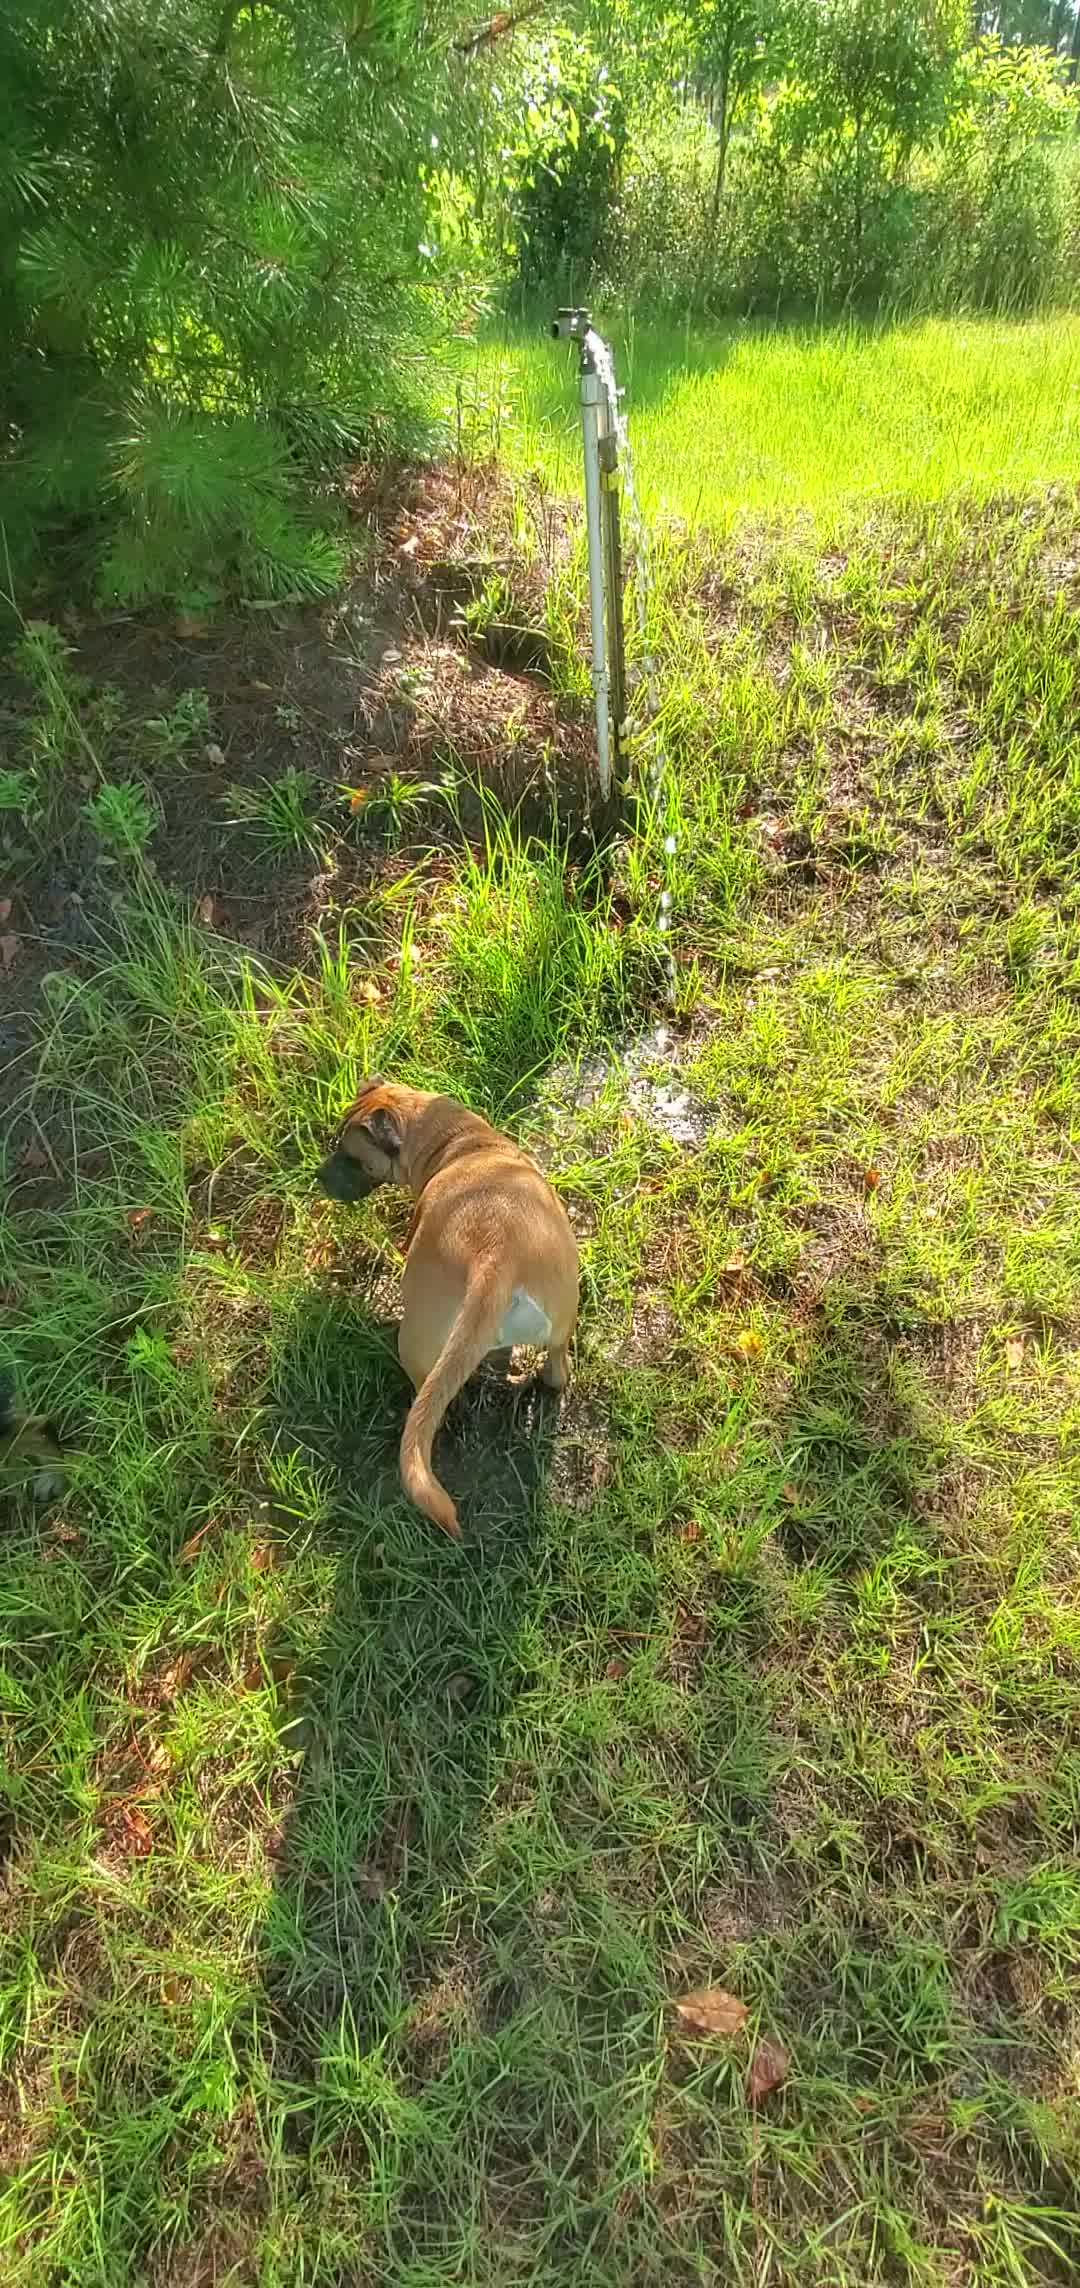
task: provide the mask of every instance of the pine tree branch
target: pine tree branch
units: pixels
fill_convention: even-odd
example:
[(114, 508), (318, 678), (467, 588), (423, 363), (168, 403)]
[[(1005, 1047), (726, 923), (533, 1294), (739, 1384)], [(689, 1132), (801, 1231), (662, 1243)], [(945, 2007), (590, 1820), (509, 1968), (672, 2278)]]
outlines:
[(451, 43), (455, 52), (462, 55), (471, 55), (509, 34), (522, 24), (540, 13), (546, 4), (546, 0), (530, 0), (528, 4), (516, 12), (500, 10), (483, 25), (470, 34)]

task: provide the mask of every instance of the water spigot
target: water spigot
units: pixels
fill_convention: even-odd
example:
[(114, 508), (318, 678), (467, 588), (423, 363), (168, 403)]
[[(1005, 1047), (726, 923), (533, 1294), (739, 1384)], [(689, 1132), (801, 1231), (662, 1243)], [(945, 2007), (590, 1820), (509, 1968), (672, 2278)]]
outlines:
[(591, 370), (592, 362), (587, 346), (587, 339), (592, 327), (591, 313), (588, 309), (576, 307), (558, 309), (552, 323), (551, 332), (553, 338), (577, 343), (581, 352), (581, 365), (583, 371)]

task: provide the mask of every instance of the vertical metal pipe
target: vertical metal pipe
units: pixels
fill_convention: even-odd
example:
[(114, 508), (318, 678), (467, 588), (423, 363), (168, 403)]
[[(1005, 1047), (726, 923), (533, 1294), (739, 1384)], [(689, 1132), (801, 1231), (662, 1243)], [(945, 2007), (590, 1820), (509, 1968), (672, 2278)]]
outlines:
[(582, 414), (593, 677), (600, 792), (602, 802), (608, 801), (611, 787), (611, 732), (604, 587), (604, 549), (599, 448), (601, 425), (606, 416), (606, 392), (598, 373), (586, 367), (582, 370), (580, 387)]
[(612, 408), (606, 430), (598, 442), (601, 473), (607, 632), (607, 647), (613, 771), (617, 795), (622, 793), (624, 785), (623, 738), (627, 707), (624, 614), (624, 596), (618, 444)]

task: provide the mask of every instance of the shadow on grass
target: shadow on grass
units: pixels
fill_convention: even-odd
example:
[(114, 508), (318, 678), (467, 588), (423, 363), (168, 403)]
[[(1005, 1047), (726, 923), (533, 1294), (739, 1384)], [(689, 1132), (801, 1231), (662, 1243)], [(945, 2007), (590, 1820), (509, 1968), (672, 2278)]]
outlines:
[(782, 1425), (789, 1503), (780, 1530), (780, 1542), (791, 1565), (815, 1564), (834, 1576), (856, 1574), (885, 1556), (898, 1538), (928, 1533), (927, 1511), (942, 1460), (941, 1431), (930, 1384), (912, 1376), (901, 1334), (878, 1292), (878, 1274), (867, 1266), (867, 1285), (861, 1289), (846, 1279), (834, 1281), (816, 1312), (815, 1340), (798, 1372)]
[(560, 1402), (534, 1385), (512, 1386), (484, 1367), (455, 1403), (436, 1443), (435, 1467), (460, 1506), (464, 1538), (455, 1544), (415, 1512), (400, 1493), (396, 1450), (410, 1394), (394, 1352), (396, 1331), (363, 1318), (354, 1304), (313, 1297), (291, 1326), (274, 1378), (281, 1444), (332, 1453), (318, 1535), (334, 1574), (330, 1608), (293, 1700), (287, 1736), (301, 1757), (295, 1791), (276, 1850), (276, 1886), (264, 1934), (263, 1978), (271, 2015), (274, 2078), (295, 2093), (289, 2116), (297, 2149), (329, 2136), (368, 2181), (379, 2175), (398, 2079), (380, 2064), (382, 2049), (408, 2026), (419, 2077), (444, 2050), (463, 2000), (464, 1976), (448, 1959), (449, 1902), (465, 1886), (476, 1817), (486, 1803), (504, 1716), (526, 1673), (518, 1636), (531, 1578), (545, 1475)]

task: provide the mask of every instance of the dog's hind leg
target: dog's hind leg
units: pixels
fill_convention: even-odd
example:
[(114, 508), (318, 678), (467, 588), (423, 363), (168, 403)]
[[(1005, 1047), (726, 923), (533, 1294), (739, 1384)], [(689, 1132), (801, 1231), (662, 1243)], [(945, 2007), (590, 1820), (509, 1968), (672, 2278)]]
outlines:
[(569, 1365), (569, 1342), (561, 1346), (553, 1346), (549, 1348), (541, 1374), (541, 1378), (546, 1387), (554, 1391), (564, 1390), (568, 1379)]

